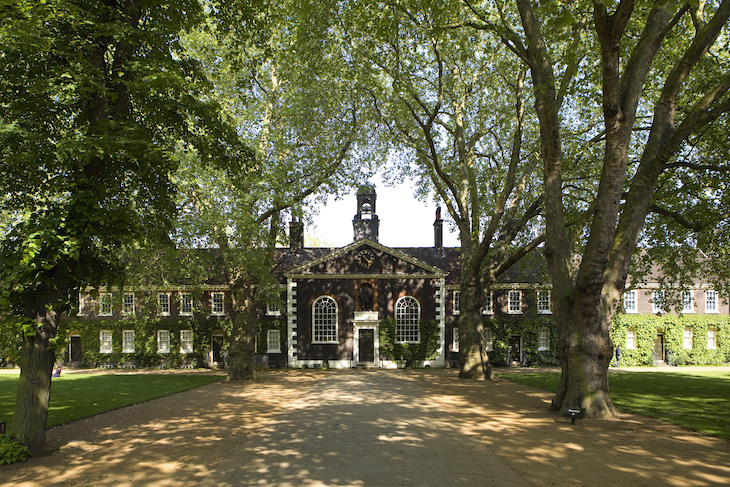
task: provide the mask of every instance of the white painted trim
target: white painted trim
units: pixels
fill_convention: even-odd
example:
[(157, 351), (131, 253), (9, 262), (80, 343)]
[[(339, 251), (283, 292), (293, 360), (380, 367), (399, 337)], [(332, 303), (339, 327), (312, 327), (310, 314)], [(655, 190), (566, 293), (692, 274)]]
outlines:
[(353, 358), (351, 366), (352, 367), (359, 365), (366, 365), (371, 362), (361, 362), (359, 355), (359, 331), (365, 329), (374, 329), (374, 358), (373, 365), (376, 367), (380, 367), (379, 351), (379, 325), (380, 321), (376, 319), (372, 321), (372, 317), (365, 317), (371, 319), (364, 319), (361, 321), (353, 321)]
[(286, 296), (287, 316), (287, 359), (289, 367), (299, 367), (299, 362), (296, 355), (297, 351), (297, 331), (295, 331), (297, 324), (296, 320), (297, 312), (297, 283), (288, 277), (287, 282)]

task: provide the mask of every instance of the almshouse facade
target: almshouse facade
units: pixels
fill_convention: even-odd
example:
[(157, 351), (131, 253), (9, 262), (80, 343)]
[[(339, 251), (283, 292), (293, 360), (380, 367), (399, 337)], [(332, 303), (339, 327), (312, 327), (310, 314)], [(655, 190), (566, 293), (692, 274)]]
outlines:
[[(402, 365), (445, 367), (458, 364), (459, 274), (459, 249), (442, 247), (443, 221), (436, 212), (433, 246), (395, 249), (379, 243), (375, 190), (363, 190), (357, 196), (357, 212), (353, 220), (353, 243), (338, 249), (303, 247), (303, 224), (291, 222), (289, 248), (277, 248), (274, 271), (282, 290), (279, 302), (271, 304), (260, 313), (257, 353), (270, 366), (293, 367), (395, 367)], [(67, 324), (68, 346), (64, 361), (78, 365), (195, 367), (224, 365), (230, 330), (230, 294), (227, 285), (211, 280), (201, 284), (154, 289), (102, 289), (82, 296), (79, 316)], [(730, 360), (730, 308), (713, 289), (700, 285), (686, 293), (680, 313), (667, 313), (659, 307), (656, 292), (650, 284), (626, 292), (623, 309), (614, 326), (614, 342), (623, 348), (624, 365), (651, 365), (674, 358), (683, 363), (722, 363)], [(557, 364), (556, 333), (551, 311), (551, 294), (542, 259), (534, 255), (508, 271), (486, 296), (483, 311), (490, 360), (496, 365)]]

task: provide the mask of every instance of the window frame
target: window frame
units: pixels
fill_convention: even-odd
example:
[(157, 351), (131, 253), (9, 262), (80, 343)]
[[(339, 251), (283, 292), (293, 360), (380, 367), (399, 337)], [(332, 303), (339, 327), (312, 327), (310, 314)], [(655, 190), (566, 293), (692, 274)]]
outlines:
[[(719, 312), (718, 293), (714, 290), (705, 290), (705, 314), (718, 314)], [(708, 306), (711, 302), (712, 306)]]
[(661, 307), (661, 302), (664, 298), (664, 291), (652, 291), (652, 314), (665, 314), (666, 310)]
[[(113, 316), (113, 297), (112, 293), (108, 292), (99, 293), (99, 309), (98, 316)], [(108, 310), (104, 309), (108, 306)]]
[[(124, 292), (122, 298), (122, 316), (134, 316), (136, 312), (136, 301), (134, 292)], [(131, 302), (128, 302), (128, 298), (131, 298)]]
[[(179, 316), (193, 316), (194, 312), (194, 303), (192, 293), (184, 292), (179, 293), (180, 299), (180, 305)], [(189, 311), (185, 309), (189, 306)]]
[[(420, 330), (421, 304), (414, 296), (404, 295), (397, 299), (395, 306), (396, 334), (396, 343), (420, 343)], [(404, 316), (402, 303), (406, 302), (414, 304), (415, 308), (411, 307), (405, 308), (407, 315)], [(415, 318), (413, 315), (413, 309), (415, 309)], [(415, 334), (415, 339), (412, 338)]]
[(99, 335), (100, 342), (99, 353), (102, 354), (109, 354), (113, 353), (113, 332), (110, 330), (100, 330)]
[[(507, 307), (508, 314), (512, 315), (523, 314), (522, 308), (522, 304), (523, 294), (522, 290), (516, 290), (512, 289), (508, 291), (508, 309)], [(513, 309), (513, 303), (515, 302), (513, 299), (513, 295), (517, 296), (516, 304), (517, 304), (516, 309)]]
[(709, 326), (707, 330), (707, 350), (717, 350), (717, 328), (713, 326)]
[(460, 292), (459, 290), (456, 290), (452, 291), (452, 315), (460, 315)]
[(539, 331), (538, 340), (538, 351), (543, 351), (550, 350), (550, 329), (547, 327), (541, 327)]
[(135, 331), (126, 329), (122, 331), (122, 353), (135, 353)]
[(548, 288), (548, 290), (536, 290), (536, 305), (538, 314), (552, 314), (551, 305), (551, 292)]
[(633, 350), (637, 349), (637, 331), (633, 328), (629, 328), (628, 330), (627, 328), (626, 343), (626, 349), (630, 349)]
[(489, 352), (493, 351), (493, 346), (494, 342), (493, 335), (491, 328), (487, 327), (484, 328), (485, 350)]
[(269, 303), (267, 304), (266, 315), (269, 316), (281, 316), (281, 311), (277, 305), (273, 303)]
[[(171, 293), (167, 292), (158, 292), (158, 311), (160, 316), (171, 316)], [(163, 296), (166, 300), (166, 305), (163, 301)], [(167, 308), (165, 311), (165, 307)]]
[(628, 314), (636, 314), (639, 312), (638, 301), (638, 294), (637, 290), (633, 289), (625, 292), (623, 296), (623, 302), (624, 312)]
[(459, 330), (458, 326), (454, 326), (452, 329), (452, 349), (451, 351), (455, 353), (459, 353), (460, 349), (459, 334)]
[[(281, 353), (281, 334), (279, 329), (268, 329), (267, 332), (267, 353)], [(272, 347), (272, 344), (275, 344), (275, 347)]]
[[(211, 316), (225, 316), (225, 293), (221, 291), (211, 292)], [(219, 302), (217, 298), (220, 298)]]
[[(170, 331), (165, 329), (163, 330), (157, 330), (157, 353), (164, 354), (171, 353)], [(162, 337), (165, 333), (166, 337), (164, 340)], [(164, 347), (160, 345), (167, 345)]]
[(689, 327), (685, 327), (683, 331), (683, 349), (688, 350), (692, 350), (694, 345), (693, 340), (693, 328)]
[[(193, 329), (180, 329), (180, 353), (183, 354), (193, 353), (194, 348), (193, 333)], [(185, 346), (189, 343), (189, 347)], [(184, 335), (189, 335), (189, 338)]]
[[(336, 300), (332, 297), (328, 295), (321, 295), (315, 299), (312, 305), (312, 344), (332, 344), (339, 343), (339, 306)], [(326, 309), (319, 306), (325, 302), (330, 303)], [(324, 318), (328, 322), (322, 322)]]
[(487, 315), (493, 315), (494, 313), (494, 291), (490, 291), (488, 294), (482, 314)]
[(682, 296), (682, 313), (684, 314), (695, 313), (695, 301), (694, 290), (686, 291)]

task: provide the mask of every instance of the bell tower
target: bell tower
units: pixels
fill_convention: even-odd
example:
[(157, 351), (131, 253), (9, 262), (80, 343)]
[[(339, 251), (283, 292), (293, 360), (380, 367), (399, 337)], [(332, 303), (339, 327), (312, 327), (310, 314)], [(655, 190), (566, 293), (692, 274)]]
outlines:
[(367, 184), (359, 187), (357, 195), (357, 213), (353, 219), (354, 239), (356, 241), (366, 238), (378, 242), (379, 224), (378, 216), (376, 214), (376, 200), (377, 196), (373, 185)]

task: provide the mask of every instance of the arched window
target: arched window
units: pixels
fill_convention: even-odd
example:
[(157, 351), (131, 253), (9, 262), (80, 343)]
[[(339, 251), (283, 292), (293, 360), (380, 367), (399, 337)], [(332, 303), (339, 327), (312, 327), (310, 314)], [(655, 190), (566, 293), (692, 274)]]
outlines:
[(396, 303), (396, 308), (395, 312), (396, 318), (396, 342), (408, 342), (415, 343), (419, 342), (420, 305), (416, 299), (410, 296), (403, 296)]
[(321, 296), (313, 303), (313, 342), (320, 343), (338, 343), (337, 329), (338, 317), (338, 310), (337, 305), (334, 299), (328, 296)]

